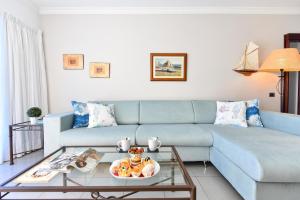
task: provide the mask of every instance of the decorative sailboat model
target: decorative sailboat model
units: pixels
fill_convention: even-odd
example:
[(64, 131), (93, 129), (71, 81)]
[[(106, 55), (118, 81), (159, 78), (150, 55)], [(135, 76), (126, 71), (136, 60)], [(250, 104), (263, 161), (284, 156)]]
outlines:
[(235, 71), (239, 73), (241, 73), (247, 76), (248, 76), (257, 71), (259, 67), (259, 59), (258, 54), (259, 46), (257, 45), (253, 42), (249, 42), (246, 46), (246, 47), (240, 61), (238, 65), (234, 70)]

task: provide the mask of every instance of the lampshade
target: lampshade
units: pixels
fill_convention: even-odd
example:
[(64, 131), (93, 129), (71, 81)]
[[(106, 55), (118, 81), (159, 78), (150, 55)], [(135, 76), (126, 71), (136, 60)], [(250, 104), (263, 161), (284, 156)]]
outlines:
[(286, 72), (299, 71), (300, 71), (300, 58), (299, 51), (295, 48), (285, 48), (283, 49), (279, 49), (272, 51), (270, 55), (266, 58), (259, 70), (259, 71), (270, 72), (280, 72), (280, 70), (282, 70)]

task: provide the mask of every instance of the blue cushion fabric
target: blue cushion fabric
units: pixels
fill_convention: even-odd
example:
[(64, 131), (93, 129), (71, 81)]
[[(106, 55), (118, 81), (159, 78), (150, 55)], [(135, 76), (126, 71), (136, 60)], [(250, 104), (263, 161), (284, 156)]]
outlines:
[(260, 127), (250, 127), (246, 129), (244, 128), (229, 126), (215, 126), (211, 128), (213, 134), (214, 142), (213, 146), (225, 155), (230, 160), (241, 168), (245, 173), (256, 181), (265, 182), (300, 182), (300, 158), (299, 154), (300, 150), (300, 137), (282, 132)]
[(86, 128), (83, 128), (71, 129), (61, 132), (60, 137), (60, 141), (61, 145), (66, 145), (66, 146), (70, 145), (73, 146), (92, 145), (90, 146), (97, 145), (116, 145), (118, 141), (126, 137), (132, 138), (131, 139), (131, 144), (133, 145), (135, 141), (135, 133), (138, 126), (136, 125), (118, 125), (120, 126), (108, 127), (99, 127), (90, 129)]
[(156, 101), (152, 100), (154, 101), (141, 101), (140, 104), (140, 124), (151, 124), (182, 123), (194, 123), (194, 114), (193, 107), (191, 101)]
[(139, 122), (139, 101), (131, 101), (127, 100), (129, 101), (101, 101), (98, 103), (107, 104), (114, 104), (114, 111), (117, 124), (138, 124)]
[(261, 120), (259, 107), (259, 103), (258, 99), (252, 99), (254, 100), (250, 100), (246, 101), (247, 108), (246, 113), (246, 119), (249, 127), (250, 126), (263, 127), (262, 121)]
[(265, 127), (268, 128), (277, 130), (296, 135), (300, 136), (300, 116), (298, 115), (283, 113), (267, 111), (262, 111), (261, 114), (262, 121)]
[(196, 100), (192, 101), (193, 106), (195, 115), (195, 123), (199, 123), (203, 124), (208, 123), (213, 124), (215, 120), (216, 117), (217, 107), (216, 101), (206, 100)]
[(73, 122), (73, 128), (87, 127), (89, 122), (89, 115), (87, 107), (87, 105), (88, 104), (75, 101), (71, 101), (71, 102), (73, 109), (74, 113)]
[(202, 128), (201, 125), (191, 124), (157, 124), (155, 125), (140, 125), (136, 133), (136, 141), (138, 145), (147, 145), (148, 139), (149, 138), (154, 136), (159, 138), (163, 145), (187, 146), (198, 146), (198, 147), (202, 146), (207, 147), (212, 146), (213, 140), (211, 133), (205, 129)]
[[(256, 182), (246, 174), (244, 172), (240, 167), (235, 164), (216, 148), (212, 147), (211, 149), (210, 147), (210, 160), (213, 164), (218, 170), (234, 187), (244, 199), (251, 200), (256, 200), (256, 195), (259, 191), (256, 191)], [(267, 198), (263, 200), (270, 200)]]

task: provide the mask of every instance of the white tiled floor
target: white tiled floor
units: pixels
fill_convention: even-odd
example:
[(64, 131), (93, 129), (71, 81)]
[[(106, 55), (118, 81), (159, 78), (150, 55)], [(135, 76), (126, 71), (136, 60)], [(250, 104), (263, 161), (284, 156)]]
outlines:
[[(197, 187), (197, 200), (242, 200), (242, 198), (233, 188), (230, 184), (216, 169), (213, 165), (210, 164), (209, 163), (205, 172), (203, 163), (187, 163), (186, 167), (192, 178), (194, 183)], [(11, 166), (7, 163), (0, 166), (0, 183), (4, 182), (7, 179), (38, 160), (43, 156), (43, 152), (39, 151), (28, 155), (22, 158), (16, 160), (15, 165)], [(53, 198), (71, 198), (76, 199), (85, 198), (91, 198), (90, 194), (84, 193), (11, 193), (6, 197), (11, 199), (38, 198), (42, 199)], [(185, 196), (187, 194), (183, 192), (158, 192), (154, 194), (144, 193), (138, 193), (130, 197), (137, 197), (135, 198), (144, 197), (170, 197), (168, 198)], [(105, 193), (104, 196), (109, 196), (114, 194), (109, 193)], [(122, 196), (122, 193), (117, 194)]]

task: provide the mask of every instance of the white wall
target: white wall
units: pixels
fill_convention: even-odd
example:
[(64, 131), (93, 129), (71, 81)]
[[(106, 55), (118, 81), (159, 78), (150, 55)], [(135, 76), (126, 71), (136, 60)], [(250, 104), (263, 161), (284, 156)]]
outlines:
[(0, 15), (6, 12), (16, 17), (26, 24), (27, 25), (34, 28), (38, 28), (40, 24), (39, 19), (38, 11), (36, 7), (28, 0), (0, 0)]
[[(130, 99), (221, 99), (226, 100), (249, 99), (258, 97), (261, 101), (262, 107), (269, 110), (279, 110), (279, 96), (272, 98), (267, 97), (269, 92), (274, 92), (278, 78), (275, 74), (265, 73), (257, 73), (249, 77), (244, 76), (232, 71), (233, 66), (237, 64), (246, 43), (252, 40), (261, 46), (261, 58), (265, 58), (272, 49), (283, 47), (283, 34), (290, 32), (300, 32), (300, 16), (244, 15), (46, 15), (41, 17), (42, 29), (44, 30), (49, 88), (50, 108), (51, 112), (59, 112), (71, 110), (70, 101), (75, 100)], [(186, 82), (150, 82), (149, 54), (152, 52), (188, 52), (188, 77)], [(62, 53), (85, 53), (85, 69), (77, 71), (63, 70)], [(111, 62), (111, 79), (105, 79), (89, 78), (89, 68), (88, 63), (97, 61)]]

